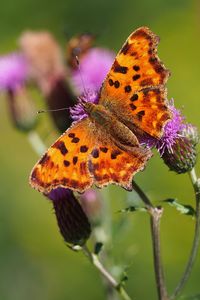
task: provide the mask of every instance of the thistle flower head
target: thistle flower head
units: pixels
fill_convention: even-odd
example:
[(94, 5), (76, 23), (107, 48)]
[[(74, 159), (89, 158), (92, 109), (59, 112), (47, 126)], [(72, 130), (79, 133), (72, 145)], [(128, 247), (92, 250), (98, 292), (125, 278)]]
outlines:
[(83, 79), (86, 89), (89, 89), (95, 91), (99, 91), (99, 90), (106, 75), (111, 67), (112, 64), (115, 56), (113, 52), (109, 50), (101, 48), (92, 48), (81, 58), (80, 63), (80, 69), (72, 70), (72, 79), (71, 77), (72, 84), (79, 95), (83, 93), (84, 89), (82, 79)]
[(29, 76), (35, 80), (42, 91), (45, 96), (50, 93), (54, 84), (57, 80), (57, 78), (64, 77), (65, 75), (65, 69), (61, 50), (57, 42), (54, 37), (50, 32), (46, 31), (27, 31), (23, 32), (19, 40), (19, 44), (22, 52), (26, 58), (28, 62), (29, 66)]
[(51, 200), (52, 200), (58, 225), (60, 230), (60, 232), (66, 242), (75, 245), (82, 245), (86, 242), (90, 235), (91, 231), (90, 224), (87, 217), (78, 201), (71, 190), (63, 188), (58, 188), (51, 191), (47, 196)]
[(161, 138), (157, 143), (156, 146), (161, 156), (162, 156), (165, 151), (167, 150), (170, 152), (172, 152), (172, 147), (176, 140), (176, 139), (180, 137), (180, 133), (184, 127), (185, 126), (184, 122), (184, 118), (181, 114), (181, 112), (174, 107), (173, 101), (170, 102), (169, 108), (172, 114), (172, 119), (165, 125), (164, 130), (163, 136)]
[(70, 87), (65, 80), (66, 72), (61, 50), (59, 45), (52, 34), (47, 31), (27, 31), (22, 34), (19, 41), (21, 49), (25, 56), (29, 64), (29, 73), (31, 78), (36, 82), (43, 94), (46, 99), (46, 102), (49, 110), (51, 110), (51, 115), (53, 119), (54, 123), (59, 131), (62, 132), (66, 130), (71, 125), (72, 121), (68, 110), (55, 110), (61, 108), (68, 108), (74, 105), (75, 101), (75, 96), (72, 92)]
[(18, 87), (24, 84), (25, 81), (27, 77), (27, 63), (23, 55), (19, 53), (13, 53), (3, 56), (0, 57), (0, 90), (14, 90)]

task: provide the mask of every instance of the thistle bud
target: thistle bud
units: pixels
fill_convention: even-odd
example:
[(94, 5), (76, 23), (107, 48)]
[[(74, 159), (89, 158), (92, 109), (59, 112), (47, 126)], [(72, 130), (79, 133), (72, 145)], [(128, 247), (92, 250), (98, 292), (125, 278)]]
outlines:
[(54, 208), (58, 226), (61, 234), (66, 242), (75, 245), (81, 245), (85, 244), (91, 233), (91, 229), (90, 224), (87, 217), (78, 201), (71, 190), (63, 188), (58, 188), (52, 191), (46, 196), (52, 200)]
[(19, 87), (14, 90), (10, 90), (7, 92), (8, 106), (11, 118), (12, 121), (14, 126), (23, 131), (28, 131), (32, 130), (35, 126), (37, 121), (36, 116), (37, 116), (35, 106), (25, 86), (21, 87)]
[(185, 122), (185, 118), (181, 114), (181, 112), (174, 107), (173, 102), (169, 107), (171, 111), (172, 115), (172, 119), (165, 125), (164, 129), (164, 133), (162, 137), (158, 142), (156, 146), (161, 156), (165, 163), (169, 168), (169, 169), (178, 173), (178, 174), (188, 172), (195, 166), (197, 154), (196, 149), (196, 145), (199, 139), (198, 135), (197, 128), (190, 124)]
[(195, 127), (190, 124), (184, 124), (186, 125), (183, 129), (179, 134), (180, 136), (176, 139), (171, 148), (171, 151), (168, 150), (164, 152), (162, 157), (165, 163), (169, 168), (170, 170), (174, 171), (179, 174), (184, 173), (189, 171), (195, 166), (197, 157), (196, 145), (198, 141), (198, 135), (196, 127)]

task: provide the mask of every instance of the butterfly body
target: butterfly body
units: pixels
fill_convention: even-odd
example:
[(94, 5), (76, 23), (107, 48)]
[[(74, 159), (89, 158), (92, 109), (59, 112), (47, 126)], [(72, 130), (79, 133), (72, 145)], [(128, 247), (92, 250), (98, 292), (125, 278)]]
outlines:
[(104, 128), (106, 132), (106, 135), (111, 137), (110, 138), (115, 141), (114, 142), (124, 148), (125, 145), (134, 147), (139, 145), (137, 144), (139, 144), (137, 139), (133, 132), (125, 125), (112, 113), (102, 105), (95, 104), (89, 102), (85, 103), (84, 108), (87, 113), (89, 118), (90, 118), (91, 122), (96, 122), (96, 123)]
[(102, 84), (97, 104), (86, 102), (81, 103), (85, 112), (84, 118), (74, 123), (47, 151), (35, 166), (30, 176), (30, 184), (38, 190), (46, 194), (58, 187), (65, 187), (81, 193), (94, 184), (98, 187), (102, 187), (112, 183), (117, 184), (128, 190), (132, 190), (132, 176), (144, 168), (148, 160), (152, 155), (151, 150), (140, 145), (136, 134), (146, 134), (155, 139), (159, 139), (163, 135), (164, 125), (172, 118), (167, 101), (165, 84), (169, 76), (169, 72), (160, 61), (157, 54), (158, 37), (146, 27), (141, 27), (131, 34), (116, 57), (110, 71)]

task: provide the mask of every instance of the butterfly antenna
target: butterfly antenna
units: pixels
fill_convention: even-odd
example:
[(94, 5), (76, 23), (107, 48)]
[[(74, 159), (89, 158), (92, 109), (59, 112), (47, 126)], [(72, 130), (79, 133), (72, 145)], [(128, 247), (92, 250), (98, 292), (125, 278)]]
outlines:
[(38, 109), (37, 114), (49, 112), (53, 112), (65, 110), (69, 110), (71, 108), (62, 108), (58, 109), (46, 110), (39, 110)]
[(80, 62), (78, 56), (76, 55), (75, 57), (77, 65), (79, 72), (79, 73), (81, 80), (84, 92), (84, 94), (86, 94), (86, 90), (84, 82), (82, 75), (81, 67), (80, 66)]

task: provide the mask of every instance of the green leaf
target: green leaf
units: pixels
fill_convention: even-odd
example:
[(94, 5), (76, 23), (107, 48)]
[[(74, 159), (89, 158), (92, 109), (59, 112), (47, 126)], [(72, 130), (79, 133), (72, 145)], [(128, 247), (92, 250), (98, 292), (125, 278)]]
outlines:
[(141, 207), (129, 206), (129, 207), (122, 209), (117, 212), (122, 213), (126, 213), (139, 211), (144, 212), (148, 211), (145, 209), (147, 208)]
[(124, 286), (125, 284), (128, 280), (128, 276), (126, 271), (123, 271), (123, 273), (120, 280), (120, 286)]
[(181, 300), (200, 300), (200, 294), (195, 294), (197, 295), (183, 296), (179, 299)]
[(169, 204), (170, 206), (174, 207), (182, 214), (193, 216), (195, 216), (195, 211), (193, 207), (189, 205), (185, 205), (181, 204), (175, 199), (170, 198), (163, 201), (164, 202), (165, 202)]
[(103, 245), (103, 243), (99, 242), (97, 242), (94, 247), (94, 252), (97, 256), (99, 254), (102, 249)]

